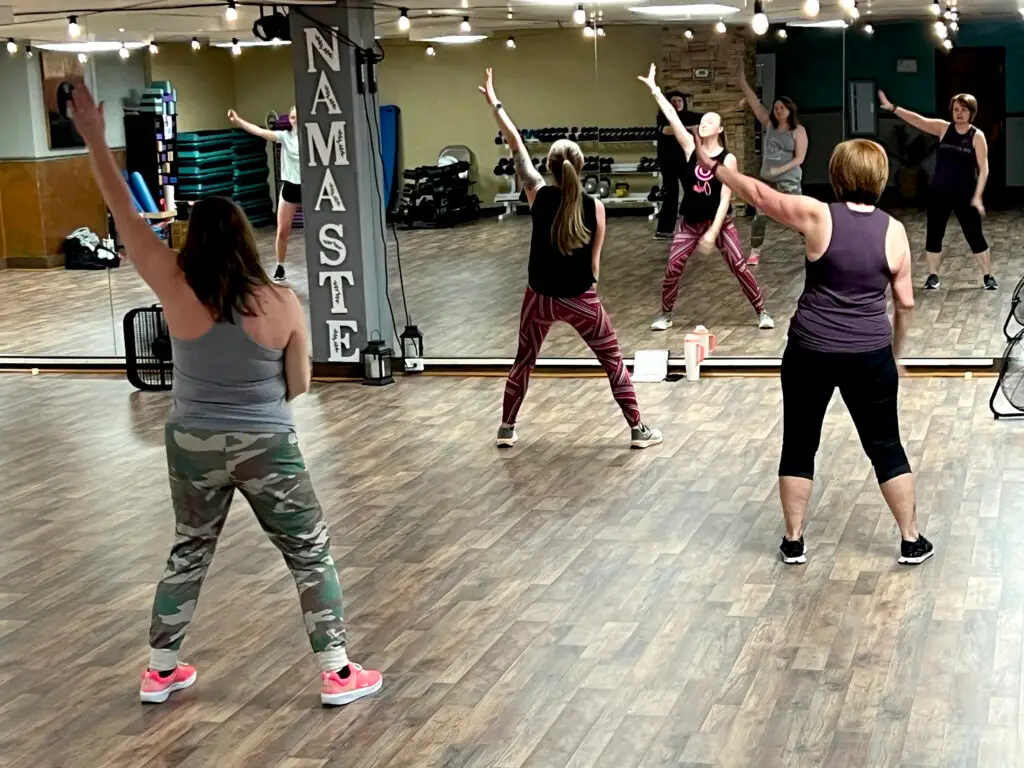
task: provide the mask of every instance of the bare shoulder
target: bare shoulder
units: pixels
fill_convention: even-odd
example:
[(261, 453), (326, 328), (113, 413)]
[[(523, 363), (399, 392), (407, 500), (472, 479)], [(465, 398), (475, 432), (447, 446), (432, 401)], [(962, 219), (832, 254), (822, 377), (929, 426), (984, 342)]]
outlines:
[(738, 168), (738, 165), (736, 157), (733, 153), (729, 152), (724, 159), (723, 164), (730, 169), (735, 170)]
[(603, 202), (600, 198), (594, 197), (595, 207), (596, 211), (603, 213), (605, 212), (605, 206)]
[(974, 132), (973, 141), (977, 143), (986, 143), (986, 138), (985, 134), (982, 129), (981, 129), (976, 126), (971, 126), (974, 128)]

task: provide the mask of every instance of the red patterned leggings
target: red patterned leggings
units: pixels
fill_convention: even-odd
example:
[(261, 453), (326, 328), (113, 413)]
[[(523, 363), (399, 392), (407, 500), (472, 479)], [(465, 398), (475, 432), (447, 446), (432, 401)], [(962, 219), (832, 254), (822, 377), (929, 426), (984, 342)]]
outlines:
[[(678, 287), (688, 259), (696, 249), (702, 236), (707, 232), (710, 222), (697, 225), (689, 224), (679, 218), (670, 249), (670, 256), (662, 287), (662, 312), (671, 313), (677, 298)], [(757, 313), (764, 311), (765, 305), (763, 295), (755, 278), (746, 265), (741, 242), (734, 224), (731, 219), (726, 219), (716, 241), (716, 246), (739, 283), (743, 291)]]
[(619, 343), (610, 319), (593, 288), (574, 298), (556, 298), (538, 294), (528, 287), (525, 293), (521, 313), (518, 351), (506, 383), (503, 405), (503, 424), (513, 425), (528, 389), (529, 377), (546, 336), (555, 321), (567, 322), (576, 330), (598, 358), (608, 377), (612, 392), (630, 427), (638, 426), (641, 418), (634, 388), (621, 354)]

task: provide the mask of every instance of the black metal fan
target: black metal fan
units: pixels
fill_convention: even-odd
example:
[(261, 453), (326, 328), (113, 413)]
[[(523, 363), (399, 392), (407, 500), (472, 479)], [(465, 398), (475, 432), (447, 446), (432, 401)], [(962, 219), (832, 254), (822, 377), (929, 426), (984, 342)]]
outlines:
[(1011, 321), (1015, 321), (1020, 328), (1024, 328), (1024, 294), (1024, 277), (1022, 277), (1015, 289), (1012, 296), (1010, 309), (1003, 327), (1004, 336), (1009, 340), (1014, 339), (1009, 329)]
[[(991, 396), (989, 406), (995, 418), (1017, 418), (1024, 417), (1024, 328), (1011, 339), (1004, 352), (1002, 364), (999, 375)], [(1000, 410), (997, 406), (997, 400), (1003, 405), (1010, 410)]]
[(172, 351), (170, 337), (161, 306), (153, 306), (133, 309), (126, 314), (124, 320), (127, 378), (137, 389), (155, 391), (171, 389), (173, 381)]

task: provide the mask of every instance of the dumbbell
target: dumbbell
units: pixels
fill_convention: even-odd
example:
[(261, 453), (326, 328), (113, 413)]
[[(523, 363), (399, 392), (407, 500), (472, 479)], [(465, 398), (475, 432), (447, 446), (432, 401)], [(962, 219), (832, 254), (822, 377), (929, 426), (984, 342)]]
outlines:
[(627, 197), (630, 191), (630, 187), (628, 183), (624, 182), (618, 182), (615, 186), (615, 197), (622, 198)]
[(598, 183), (598, 190), (600, 198), (606, 198), (610, 194), (612, 187), (611, 180), (606, 177), (602, 177)]
[(592, 195), (599, 192), (599, 182), (596, 176), (589, 175), (583, 179), (583, 188), (586, 193)]

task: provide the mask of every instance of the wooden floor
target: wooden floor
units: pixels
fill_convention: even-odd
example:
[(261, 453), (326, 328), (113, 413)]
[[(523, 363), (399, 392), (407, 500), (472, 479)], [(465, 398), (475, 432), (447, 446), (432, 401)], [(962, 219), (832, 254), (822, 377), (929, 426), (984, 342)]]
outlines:
[[(643, 217), (610, 218), (599, 289), (628, 357), (640, 349), (669, 348), (673, 356), (681, 356), (682, 338), (695, 324), (704, 324), (717, 334), (721, 355), (778, 357), (784, 348), (788, 324), (803, 285), (803, 251), (798, 236), (772, 224), (760, 266), (754, 270), (778, 327), (774, 331), (759, 331), (751, 308), (719, 254), (693, 256), (683, 277), (673, 330), (659, 334), (648, 329), (660, 307), (660, 289), (669, 243), (651, 240), (652, 224)], [(429, 357), (513, 357), (518, 339), (518, 317), (525, 283), (529, 233), (527, 217), (519, 216), (501, 222), (489, 219), (451, 230), (398, 231), (409, 311), (425, 337), (425, 351)], [(941, 290), (926, 292), (921, 289), (926, 273), (923, 257), (924, 215), (918, 211), (898, 215), (906, 222), (915, 254), (914, 277), (918, 306), (907, 343), (908, 357), (1000, 356), (1006, 344), (1001, 331), (1018, 278), (1024, 274), (1024, 214), (991, 212), (985, 222), (1000, 286), (997, 292), (982, 291), (978, 268), (953, 220), (949, 226)], [(0, 271), (0, 355), (80, 355), (107, 356), (123, 354), (122, 318), (132, 307), (151, 305), (155, 299), (129, 264), (108, 273)], [(591, 357), (590, 352), (569, 327), (555, 326), (541, 353), (547, 357)], [(291, 239), (289, 276), (301, 298), (308, 300), (301, 229)], [(405, 324), (394, 243), (389, 234), (391, 293), (400, 331)], [(269, 269), (273, 260), (273, 231), (262, 230), (258, 237)], [(738, 221), (744, 243), (748, 242), (750, 218)]]
[(337, 711), (322, 710), (292, 580), (242, 502), (229, 519), (183, 652), (199, 669), (199, 683), (164, 706), (146, 709), (136, 701), (152, 594), (172, 537), (161, 429), (167, 397), (135, 392), (121, 380), (0, 375), (0, 468), (6, 484), (0, 515), (0, 766), (24, 768), (182, 767), (389, 768), (912, 768), (1009, 768), (1024, 764), (1024, 424), (992, 421), (985, 407), (992, 380), (913, 379), (902, 393), (902, 428), (919, 482), (921, 526), (937, 546), (937, 556), (917, 569), (896, 565), (898, 537), (843, 406), (834, 404), (825, 428), (804, 567), (783, 567), (776, 558), (781, 525), (774, 475), (779, 452), (780, 392), (775, 378), (641, 385), (639, 396), (647, 420), (665, 430), (666, 444), (640, 453), (626, 449), (627, 431), (603, 379), (536, 379), (522, 411), (520, 445), (505, 453), (492, 448), (502, 389), (501, 379), (406, 378), (383, 390), (355, 385), (318, 386), (297, 404), (301, 440), (329, 519), (345, 594), (352, 657), (385, 672), (381, 694)]

